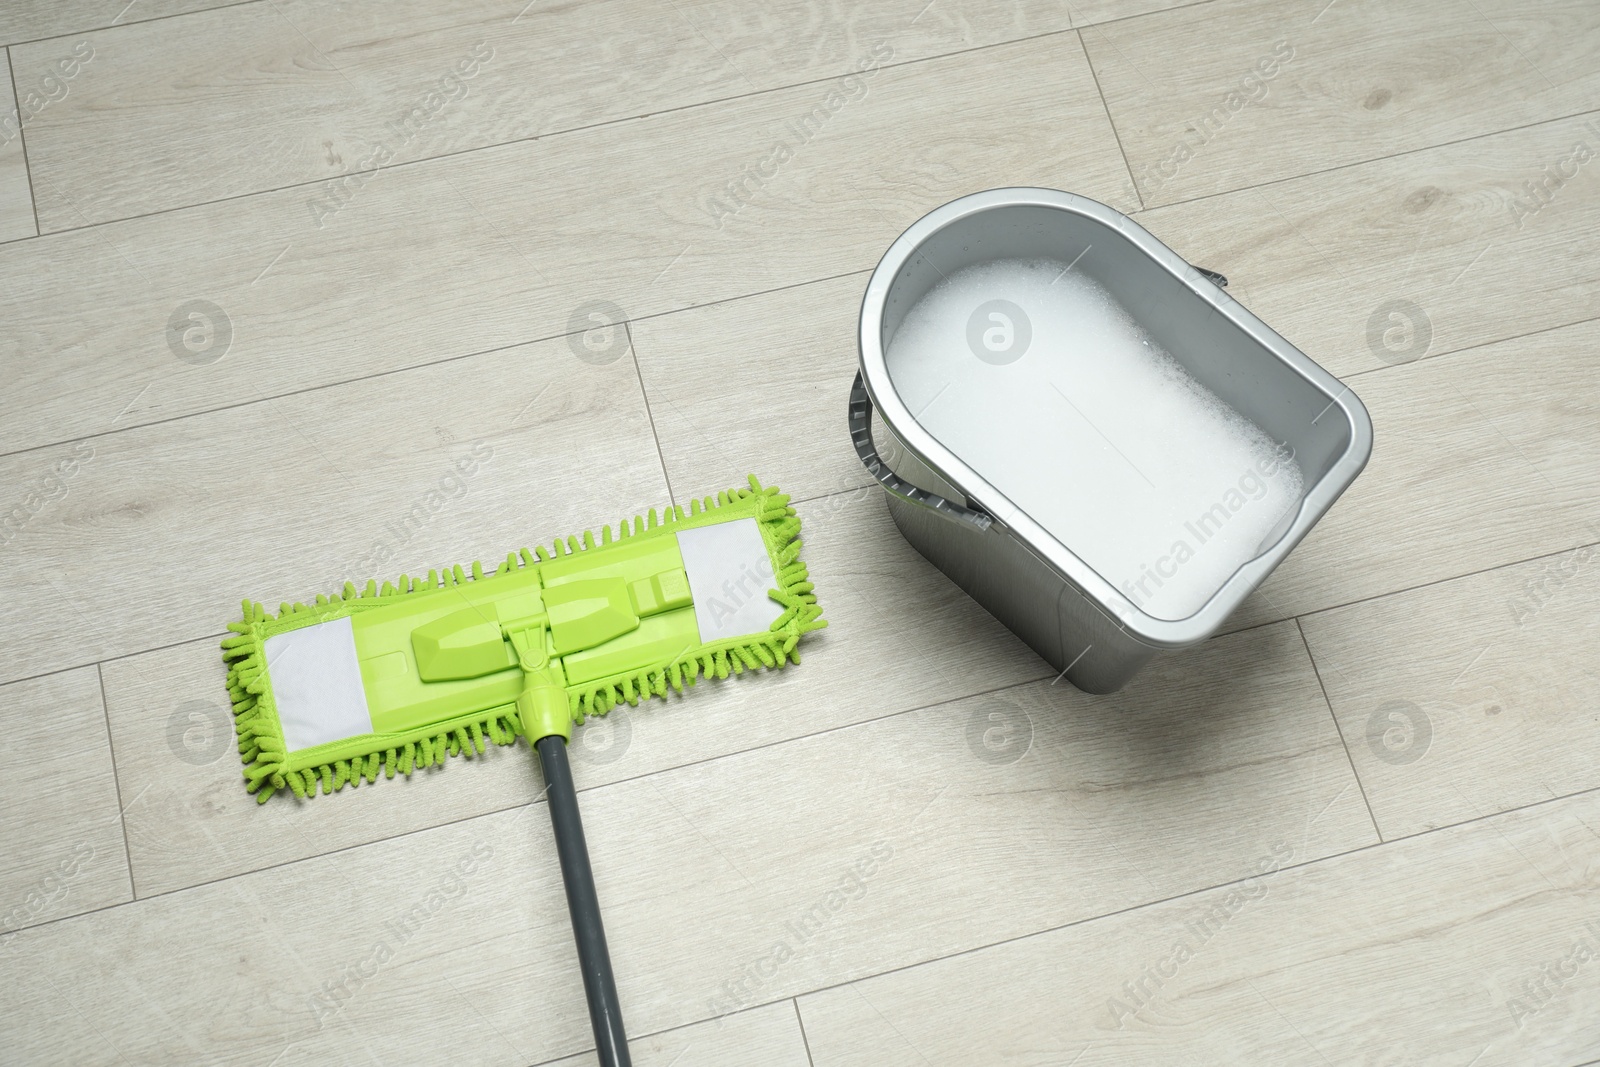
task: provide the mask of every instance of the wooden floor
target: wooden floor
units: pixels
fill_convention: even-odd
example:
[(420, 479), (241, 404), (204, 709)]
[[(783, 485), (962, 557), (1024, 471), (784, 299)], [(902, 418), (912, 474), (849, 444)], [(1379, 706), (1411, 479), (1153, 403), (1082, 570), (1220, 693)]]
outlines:
[[(1209, 0), (883, 0), (532, 0), (7, 0), (0, 21), (13, 112), (0, 158), (0, 1061), (74, 1064), (593, 1064), (586, 1012), (538, 772), (524, 746), (314, 802), (247, 797), (234, 756), (217, 642), (242, 599), (305, 599), (382, 560), (386, 574), (487, 556), (761, 476), (795, 495), (828, 628), (794, 671), (727, 682), (588, 724), (575, 739), (576, 769), (635, 1062), (644, 1065), (1551, 1065), (1600, 1063), (1600, 35), (1595, 0)], [(1218, 638), (1158, 661), (1116, 696), (1081, 695), (904, 543), (849, 445), (844, 416), (866, 274), (904, 226), (956, 195), (1009, 184), (1068, 188), (1131, 214), (1360, 394), (1376, 424), (1370, 467)]]

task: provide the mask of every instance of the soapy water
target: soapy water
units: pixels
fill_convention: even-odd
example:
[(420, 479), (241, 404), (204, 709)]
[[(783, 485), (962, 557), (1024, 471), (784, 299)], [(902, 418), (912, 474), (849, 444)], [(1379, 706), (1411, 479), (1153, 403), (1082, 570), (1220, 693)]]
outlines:
[(1153, 340), (1103, 287), (1063, 261), (1001, 260), (960, 269), (933, 288), (909, 310), (885, 353), (891, 381), (902, 401), (924, 428), (1149, 615), (1168, 620), (1186, 618), (1201, 607), (1300, 504), (1303, 478), (1292, 453), (1204, 387)]

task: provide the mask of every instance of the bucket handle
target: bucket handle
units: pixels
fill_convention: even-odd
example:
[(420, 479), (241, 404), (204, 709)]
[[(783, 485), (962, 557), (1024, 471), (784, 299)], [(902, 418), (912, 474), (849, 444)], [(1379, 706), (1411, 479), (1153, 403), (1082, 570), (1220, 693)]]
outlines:
[(872, 402), (859, 369), (851, 390), (848, 415), (851, 437), (858, 455), (868, 472), (889, 492), (903, 499), (936, 512), (950, 519), (970, 525), (986, 532), (996, 521), (983, 511), (957, 505), (945, 498), (928, 492), (901, 478), (892, 471), (879, 455), (871, 431)]

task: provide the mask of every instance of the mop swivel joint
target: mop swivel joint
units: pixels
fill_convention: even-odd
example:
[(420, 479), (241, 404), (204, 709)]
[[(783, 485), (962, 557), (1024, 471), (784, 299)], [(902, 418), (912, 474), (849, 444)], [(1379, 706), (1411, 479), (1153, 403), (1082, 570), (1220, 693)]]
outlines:
[(539, 671), (526, 674), (526, 684), (516, 701), (517, 713), (528, 741), (532, 744), (545, 737), (557, 735), (570, 742), (573, 721), (565, 688), (556, 681), (550, 671)]

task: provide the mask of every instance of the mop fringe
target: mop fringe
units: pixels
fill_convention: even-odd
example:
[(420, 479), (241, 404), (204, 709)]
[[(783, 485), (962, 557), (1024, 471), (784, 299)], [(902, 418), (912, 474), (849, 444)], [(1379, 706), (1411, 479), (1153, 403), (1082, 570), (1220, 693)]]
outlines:
[[(275, 712), (263, 697), (267, 687), (265, 649), (268, 625), (289, 617), (308, 625), (338, 617), (369, 598), (408, 595), (485, 579), (484, 566), (476, 560), (467, 568), (456, 565), (428, 571), (426, 578), (404, 574), (379, 586), (373, 579), (360, 589), (348, 581), (337, 594), (318, 594), (312, 604), (283, 602), (275, 615), (258, 602), (243, 601), (241, 620), (229, 623), (221, 645), (246, 788), (261, 803), (285, 788), (301, 799), (334, 792), (421, 769), (443, 765), (448, 757), (482, 755), (490, 744), (512, 746), (524, 731), (513, 704), (481, 711), (411, 735), (383, 736), (387, 746), (353, 758), (317, 761), (317, 748), (290, 755)], [(776, 669), (801, 660), (797, 645), (801, 634), (826, 627), (804, 562), (800, 560), (800, 523), (789, 496), (749, 475), (749, 488), (735, 487), (682, 505), (655, 509), (618, 524), (614, 539), (622, 540), (691, 520), (732, 504), (749, 503), (775, 551), (777, 586), (768, 595), (784, 607), (766, 635), (711, 643), (647, 669), (567, 688), (570, 709), (575, 725), (590, 715), (603, 715), (623, 703), (637, 707), (642, 700), (682, 692), (703, 677), (721, 679), (749, 670)], [(591, 531), (509, 554), (493, 571), (493, 576), (613, 543), (613, 530), (602, 526), (598, 541)]]

